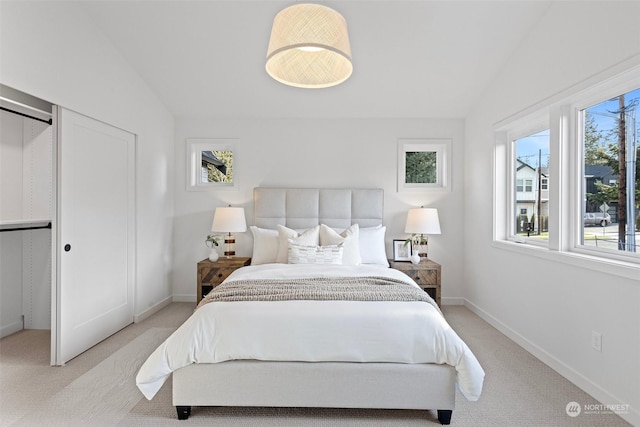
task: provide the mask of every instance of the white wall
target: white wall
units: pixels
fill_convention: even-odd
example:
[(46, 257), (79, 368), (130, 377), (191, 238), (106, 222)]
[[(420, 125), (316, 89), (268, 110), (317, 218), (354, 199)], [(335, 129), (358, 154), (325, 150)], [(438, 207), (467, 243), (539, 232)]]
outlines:
[[(252, 190), (257, 186), (292, 187), (322, 187), (337, 188), (354, 187), (383, 188), (385, 192), (384, 223), (387, 227), (387, 255), (391, 257), (391, 239), (407, 238), (403, 231), (408, 208), (424, 205), (439, 208), (442, 230), (442, 235), (430, 237), (429, 256), (443, 266), (443, 301), (454, 304), (462, 294), (462, 257), (463, 238), (460, 226), (463, 216), (462, 162), (463, 158), (464, 122), (459, 120), (397, 119), (377, 120), (355, 119), (210, 120), (204, 119), (179, 119), (176, 123), (175, 157), (176, 161), (176, 188), (174, 282), (176, 298), (195, 302), (196, 286), (196, 263), (209, 255), (204, 240), (210, 229), (215, 207), (229, 204), (245, 207), (248, 225), (253, 224)], [(399, 138), (452, 138), (453, 174), (451, 192), (426, 191), (397, 193), (397, 142)], [(239, 181), (239, 191), (220, 190), (216, 191), (194, 192), (185, 190), (185, 139), (190, 138), (238, 138), (233, 177)], [(237, 255), (250, 256), (252, 241), (251, 232), (238, 235)]]
[(173, 206), (173, 118), (163, 105), (90, 20), (79, 8), (63, 2), (2, 2), (0, 17), (0, 77), (2, 84), (132, 132), (137, 135), (137, 274), (135, 312), (138, 318), (145, 316), (163, 303), (170, 301), (172, 293), (170, 279), (171, 273)]
[[(465, 167), (465, 211), (474, 213), (465, 216), (465, 298), (471, 307), (533, 353), (605, 404), (621, 403), (631, 405), (630, 413), (622, 416), (636, 425), (640, 424), (640, 280), (611, 275), (566, 264), (560, 256), (545, 259), (492, 246), (492, 192), (494, 143), (493, 124), (514, 114), (640, 53), (640, 38), (637, 25), (640, 14), (640, 2), (562, 2), (554, 3), (529, 37), (525, 40), (475, 107), (466, 122)], [(591, 349), (591, 330), (602, 332), (602, 353)], [(557, 402), (559, 412), (573, 399), (569, 395), (566, 402)], [(487, 225), (478, 229), (477, 224)]]

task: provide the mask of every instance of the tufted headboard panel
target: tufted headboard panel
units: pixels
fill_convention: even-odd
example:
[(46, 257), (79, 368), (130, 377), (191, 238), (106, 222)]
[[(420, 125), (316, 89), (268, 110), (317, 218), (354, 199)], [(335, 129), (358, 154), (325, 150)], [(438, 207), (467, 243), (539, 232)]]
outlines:
[(302, 188), (268, 188), (256, 187), (254, 191), (254, 224), (261, 228), (275, 229), (280, 224), (293, 229), (306, 229), (322, 223), (336, 229), (344, 229), (357, 222), (362, 227), (382, 225), (384, 193), (382, 189), (324, 189)]

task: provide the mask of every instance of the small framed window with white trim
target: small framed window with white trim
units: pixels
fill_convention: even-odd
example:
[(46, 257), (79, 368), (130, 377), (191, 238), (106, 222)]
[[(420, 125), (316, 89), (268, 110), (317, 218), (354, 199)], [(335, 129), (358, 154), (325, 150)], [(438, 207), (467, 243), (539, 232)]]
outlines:
[(200, 138), (189, 138), (187, 141), (187, 190), (192, 191), (200, 191), (212, 189), (237, 189), (237, 181), (234, 176), (236, 169), (236, 139)]
[(423, 190), (443, 190), (450, 191), (451, 183), (451, 140), (447, 139), (399, 139), (398, 144), (398, 191)]

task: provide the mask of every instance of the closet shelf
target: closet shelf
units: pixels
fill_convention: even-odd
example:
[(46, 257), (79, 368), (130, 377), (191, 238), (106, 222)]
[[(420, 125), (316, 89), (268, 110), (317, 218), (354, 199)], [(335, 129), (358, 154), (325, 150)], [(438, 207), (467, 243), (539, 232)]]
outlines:
[(31, 219), (29, 220), (0, 220), (0, 231), (13, 231), (35, 229), (47, 228), (51, 228), (51, 220), (47, 219)]

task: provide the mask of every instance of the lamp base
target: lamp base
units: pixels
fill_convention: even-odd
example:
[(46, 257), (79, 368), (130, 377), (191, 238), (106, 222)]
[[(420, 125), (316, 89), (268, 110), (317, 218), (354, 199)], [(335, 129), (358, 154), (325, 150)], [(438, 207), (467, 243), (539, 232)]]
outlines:
[(427, 259), (428, 247), (428, 243), (427, 238), (422, 235), (421, 234), (422, 243), (418, 246), (419, 256), (423, 259)]
[(227, 259), (233, 258), (235, 255), (235, 236), (234, 236), (229, 233), (224, 239), (225, 247), (224, 255), (225, 255)]

